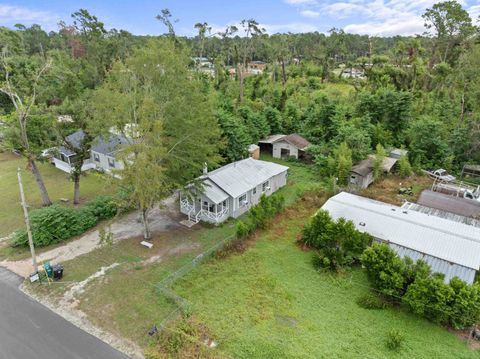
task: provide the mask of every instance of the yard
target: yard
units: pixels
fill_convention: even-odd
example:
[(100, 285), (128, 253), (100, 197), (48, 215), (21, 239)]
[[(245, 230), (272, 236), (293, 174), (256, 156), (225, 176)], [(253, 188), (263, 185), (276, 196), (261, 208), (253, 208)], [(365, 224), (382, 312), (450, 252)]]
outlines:
[[(50, 285), (29, 285), (29, 289), (51, 302), (55, 308), (83, 315), (96, 326), (105, 329), (114, 336), (125, 338), (141, 348), (162, 353), (160, 357), (247, 358), (376, 358), (392, 357), (405, 358), (476, 358), (480, 356), (454, 335), (444, 329), (397, 308), (378, 310), (365, 310), (356, 305), (356, 299), (368, 291), (368, 283), (360, 267), (339, 276), (316, 272), (312, 265), (312, 253), (301, 250), (295, 242), (304, 223), (321, 205), (326, 198), (310, 194), (323, 186), (318, 183), (317, 176), (308, 166), (279, 160), (274, 161), (290, 166), (288, 185), (281, 190), (286, 199), (288, 208), (274, 220), (270, 228), (256, 233), (254, 237), (196, 265), (191, 265), (202, 254), (235, 234), (235, 221), (231, 220), (218, 227), (197, 225), (191, 229), (181, 228), (157, 233), (153, 241), (153, 249), (147, 249), (139, 244), (141, 238), (129, 238), (65, 262), (65, 278)], [(392, 328), (405, 332), (405, 345), (399, 353), (391, 353), (385, 345), (386, 335)], [(146, 334), (155, 325), (167, 324), (167, 337), (162, 336), (157, 342)], [(175, 278), (172, 285), (173, 297), (158, 289), (165, 278)], [(189, 314), (188, 319), (181, 319), (178, 303), (182, 296), (185, 300), (183, 308)], [(207, 349), (204, 344), (207, 337), (219, 346), (215, 349)], [(393, 184), (384, 193), (394, 196)]]
[[(27, 203), (33, 208), (37, 208), (41, 206), (41, 202), (40, 195), (32, 174), (26, 170), (26, 160), (11, 153), (0, 152), (0, 238), (9, 234), (24, 225), (23, 214), (20, 204), (20, 197), (17, 176), (17, 168), (22, 169), (22, 178), (26, 195)], [(61, 198), (66, 198), (71, 201), (73, 197), (73, 184), (70, 180), (67, 174), (59, 170), (52, 165), (47, 163), (38, 163), (40, 171), (52, 201), (59, 202)], [(114, 187), (111, 183), (107, 184), (105, 180), (101, 175), (94, 173), (89, 173), (81, 178), (81, 200), (85, 202), (99, 195), (113, 193)]]

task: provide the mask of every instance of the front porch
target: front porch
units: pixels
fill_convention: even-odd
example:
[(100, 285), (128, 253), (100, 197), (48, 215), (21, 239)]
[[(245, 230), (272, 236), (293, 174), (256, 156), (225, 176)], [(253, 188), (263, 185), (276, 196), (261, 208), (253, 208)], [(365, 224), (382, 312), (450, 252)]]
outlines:
[(228, 200), (225, 200), (219, 203), (215, 203), (202, 195), (202, 198), (192, 199), (180, 196), (180, 211), (188, 216), (188, 221), (195, 223), (202, 221), (215, 224), (218, 224), (226, 220), (229, 216), (229, 207)]

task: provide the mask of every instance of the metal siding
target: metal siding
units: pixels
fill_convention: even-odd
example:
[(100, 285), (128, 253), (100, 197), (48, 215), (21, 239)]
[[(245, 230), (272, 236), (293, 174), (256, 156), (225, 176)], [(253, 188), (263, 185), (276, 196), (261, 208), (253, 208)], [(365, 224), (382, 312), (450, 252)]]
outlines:
[(399, 207), (358, 196), (343, 192), (328, 200), (322, 208), (328, 211), (334, 219), (345, 218), (352, 221), (358, 230), (369, 233), (374, 237), (384, 241), (393, 243), (403, 247), (472, 269), (478, 270), (480, 266), (480, 228), (413, 211), (405, 210)]

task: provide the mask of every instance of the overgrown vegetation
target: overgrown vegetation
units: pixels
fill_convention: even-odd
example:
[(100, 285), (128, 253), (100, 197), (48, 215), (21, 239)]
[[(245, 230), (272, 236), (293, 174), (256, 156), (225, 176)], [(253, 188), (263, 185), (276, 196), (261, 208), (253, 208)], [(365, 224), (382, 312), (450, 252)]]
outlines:
[[(48, 207), (34, 210), (30, 213), (30, 218), (33, 241), (35, 246), (41, 247), (60, 242), (83, 233), (97, 224), (99, 220), (111, 218), (115, 216), (117, 212), (117, 208), (115, 203), (111, 197), (105, 196), (101, 196), (92, 201), (82, 208), (70, 208), (56, 204)], [(12, 243), (13, 246), (28, 246), (28, 239), (26, 230), (20, 230), (15, 233)]]
[(239, 240), (250, 235), (256, 228), (265, 229), (273, 217), (283, 209), (285, 200), (282, 194), (275, 193), (269, 196), (262, 195), (258, 204), (252, 207), (247, 214), (247, 218), (245, 220), (237, 222), (236, 227), (236, 235)]

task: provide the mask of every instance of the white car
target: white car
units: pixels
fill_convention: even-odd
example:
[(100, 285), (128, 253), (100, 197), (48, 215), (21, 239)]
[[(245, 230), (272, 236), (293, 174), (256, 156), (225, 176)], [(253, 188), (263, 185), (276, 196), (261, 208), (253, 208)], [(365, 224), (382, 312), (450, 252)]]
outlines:
[(456, 180), (456, 177), (453, 176), (449, 174), (448, 173), (445, 169), (436, 169), (432, 174), (433, 177), (441, 180), (447, 182), (452, 182)]

